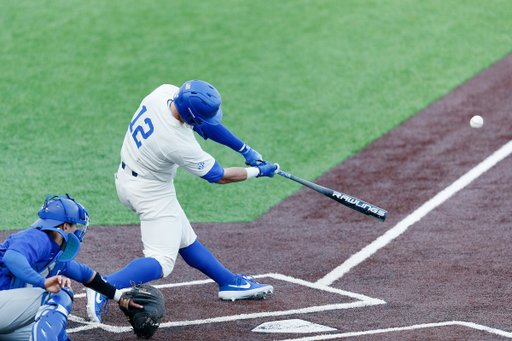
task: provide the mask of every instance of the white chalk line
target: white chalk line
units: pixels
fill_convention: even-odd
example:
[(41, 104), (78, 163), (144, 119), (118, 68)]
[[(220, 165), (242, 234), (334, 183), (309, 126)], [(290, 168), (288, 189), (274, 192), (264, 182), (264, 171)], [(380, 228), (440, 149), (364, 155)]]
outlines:
[[(158, 285), (152, 285), (155, 287), (160, 289), (164, 288), (168, 288), (184, 286), (197, 285), (205, 284), (210, 283), (214, 283), (214, 281), (210, 279), (205, 279), (207, 280), (199, 280), (188, 282), (177, 283), (173, 283)], [(82, 293), (74, 295), (75, 298), (82, 298), (86, 297), (86, 293)], [(122, 289), (119, 291), (123, 292), (131, 290), (131, 288), (124, 288), (126, 289)], [(255, 278), (259, 276), (254, 276)]]
[(309, 341), (328, 340), (360, 336), (369, 335), (388, 333), (392, 332), (407, 331), (428, 328), (435, 328), (449, 326), (461, 326), (470, 328), (510, 338), (512, 338), (512, 333), (469, 322), (457, 321), (450, 321), (446, 322), (422, 324), (410, 326), (371, 330), (367, 331), (342, 333), (337, 334), (319, 335), (315, 336), (281, 340), (279, 341)]
[(410, 226), (417, 222), (438, 206), (442, 204), (453, 195), (464, 188), (481, 175), (512, 153), (512, 141), (509, 142), (453, 183), (424, 204), (384, 234), (358, 252), (349, 258), (343, 263), (328, 274), (315, 283), (328, 286), (342, 277), (353, 268), (361, 263), (406, 231)]
[[(347, 296), (360, 300), (365, 301), (371, 301), (376, 299), (367, 296), (342, 290), (335, 288), (316, 283), (310, 282), (296, 278), (280, 274), (274, 273), (267, 273), (269, 274), (256, 275), (252, 277), (257, 278), (272, 278), (308, 287), (319, 290), (335, 293), (340, 295)], [(209, 279), (199, 280), (187, 282), (162, 284), (153, 286), (159, 289), (162, 289), (185, 286), (200, 285), (211, 283), (215, 283), (213, 280)], [(80, 298), (86, 298), (86, 293), (75, 294), (74, 297), (75, 299)], [(130, 288), (126, 288), (121, 290), (122, 292), (130, 290)], [(376, 300), (380, 302), (382, 300)]]
[[(159, 328), (164, 328), (217, 323), (259, 318), (285, 316), (296, 314), (303, 314), (326, 311), (357, 308), (382, 304), (386, 303), (385, 301), (354, 293), (310, 282), (280, 274), (272, 273), (268, 274), (253, 276), (256, 278), (268, 277), (308, 287), (314, 289), (350, 297), (358, 301), (347, 303), (332, 304), (280, 311), (232, 315), (195, 320), (166, 322), (161, 324)], [(87, 321), (80, 317), (70, 314), (68, 318), (71, 321), (84, 324), (78, 327), (67, 329), (68, 334), (96, 328), (100, 328), (106, 331), (116, 333), (121, 333), (131, 331), (132, 327), (122, 327)], [(214, 282), (209, 279), (196, 281), (180, 283), (157, 285), (154, 286), (161, 289), (183, 286), (200, 285)], [(74, 298), (85, 298), (86, 294), (77, 294)]]

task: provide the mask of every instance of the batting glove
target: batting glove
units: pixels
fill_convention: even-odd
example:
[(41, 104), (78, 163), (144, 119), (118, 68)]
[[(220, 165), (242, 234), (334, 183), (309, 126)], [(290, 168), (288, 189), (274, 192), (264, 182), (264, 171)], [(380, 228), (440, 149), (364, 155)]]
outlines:
[(272, 163), (266, 161), (262, 161), (261, 163), (256, 166), (259, 170), (260, 171), (257, 177), (273, 177), (279, 169), (279, 165), (277, 163), (275, 164), (270, 164)]
[(246, 160), (245, 163), (247, 165), (254, 166), (258, 166), (259, 163), (263, 162), (262, 155), (256, 151), (246, 144), (240, 153), (243, 155)]

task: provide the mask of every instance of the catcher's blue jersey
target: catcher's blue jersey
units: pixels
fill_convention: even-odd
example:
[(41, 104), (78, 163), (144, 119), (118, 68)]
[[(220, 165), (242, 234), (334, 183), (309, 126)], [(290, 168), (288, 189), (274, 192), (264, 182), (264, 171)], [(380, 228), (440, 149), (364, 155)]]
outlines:
[(60, 250), (60, 246), (46, 233), (35, 228), (30, 228), (12, 235), (8, 237), (4, 243), (0, 245), (0, 290), (5, 290), (13, 288), (27, 287), (27, 283), (22, 280), (15, 277), (3, 262), (3, 258), (7, 250), (17, 251), (26, 258), (31, 267), (38, 273), (45, 278), (59, 274), (65, 274), (68, 263), (57, 262), (55, 258)]

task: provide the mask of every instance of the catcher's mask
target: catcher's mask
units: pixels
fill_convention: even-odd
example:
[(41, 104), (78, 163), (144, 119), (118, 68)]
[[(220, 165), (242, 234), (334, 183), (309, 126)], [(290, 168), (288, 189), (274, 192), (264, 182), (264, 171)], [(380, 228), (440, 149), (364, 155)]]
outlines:
[[(38, 213), (39, 219), (32, 224), (31, 226), (44, 231), (56, 231), (63, 236), (64, 241), (57, 259), (62, 262), (69, 261), (75, 257), (79, 250), (80, 245), (89, 226), (89, 216), (86, 209), (67, 194), (62, 196), (51, 195), (47, 196), (43, 205)], [(57, 227), (64, 223), (77, 224), (77, 230), (73, 233), (68, 233)]]
[(221, 122), (223, 115), (221, 108), (221, 97), (218, 91), (213, 86), (206, 82), (198, 80), (192, 80), (183, 84), (174, 96), (173, 100), (177, 110), (184, 121), (191, 126), (200, 126), (204, 122), (205, 122), (211, 125), (217, 125)]

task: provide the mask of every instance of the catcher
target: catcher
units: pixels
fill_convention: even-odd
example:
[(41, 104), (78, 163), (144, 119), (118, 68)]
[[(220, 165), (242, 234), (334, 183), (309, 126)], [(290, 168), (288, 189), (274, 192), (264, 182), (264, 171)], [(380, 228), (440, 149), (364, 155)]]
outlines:
[[(101, 275), (87, 266), (75, 260), (89, 225), (89, 214), (85, 208), (68, 195), (64, 196), (48, 195), (38, 213), (39, 219), (32, 224), (32, 228), (25, 229), (11, 235), (0, 245), (0, 313), (0, 340), (56, 340), (60, 341), (69, 340), (66, 330), (69, 314), (72, 308), (74, 296), (71, 286), (71, 279), (102, 293), (115, 301), (119, 301), (124, 294), (111, 284), (103, 280)], [(140, 309), (144, 308), (125, 297), (122, 305)]]
[(129, 291), (122, 294), (119, 304), (120, 308), (133, 328), (134, 332), (138, 338), (145, 339), (150, 339), (154, 334), (158, 328), (163, 317), (165, 308), (164, 298), (161, 292), (153, 286), (141, 284), (134, 287)]

